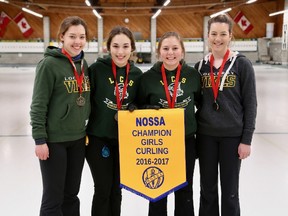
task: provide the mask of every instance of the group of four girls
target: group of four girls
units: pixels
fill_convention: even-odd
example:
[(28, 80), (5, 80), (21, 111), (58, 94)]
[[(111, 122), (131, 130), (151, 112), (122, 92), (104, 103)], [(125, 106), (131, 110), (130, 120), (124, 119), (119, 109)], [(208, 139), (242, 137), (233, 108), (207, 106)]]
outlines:
[[(185, 48), (182, 40), (176, 32), (167, 32), (160, 38), (157, 52), (159, 59), (145, 74), (129, 59), (136, 47), (133, 35), (128, 28), (119, 26), (112, 29), (107, 40), (108, 57), (100, 57), (89, 68), (84, 58), (83, 50), (88, 39), (88, 30), (86, 22), (78, 17), (68, 17), (62, 21), (59, 33), (61, 48), (48, 46), (43, 58), (37, 66), (30, 114), (31, 118), (32, 134), (36, 144), (35, 152), (40, 162), (43, 185), (43, 191), (40, 216), (80, 216), (80, 202), (77, 195), (79, 191), (83, 166), (86, 157), (94, 182), (94, 191), (91, 216), (121, 216), (121, 200), (118, 132), (117, 111), (144, 107), (165, 108), (183, 108), (185, 113), (185, 154), (187, 186), (175, 191), (175, 216), (194, 216), (193, 193), (193, 176), (195, 161), (199, 157), (201, 189), (199, 216), (219, 216), (218, 195), (218, 167), (220, 167), (221, 193), (221, 216), (240, 216), (239, 197), (239, 176), (241, 160), (250, 155), (250, 146), (255, 125), (257, 103), (256, 96), (254, 70), (249, 60), (239, 53), (228, 49), (232, 36), (232, 21), (224, 14), (208, 20), (208, 38), (211, 52), (196, 64), (194, 68), (185, 63)], [(167, 216), (167, 196), (158, 201), (149, 203), (149, 216)], [(90, 144), (86, 145), (86, 133)], [(178, 82), (185, 78), (186, 82)]]

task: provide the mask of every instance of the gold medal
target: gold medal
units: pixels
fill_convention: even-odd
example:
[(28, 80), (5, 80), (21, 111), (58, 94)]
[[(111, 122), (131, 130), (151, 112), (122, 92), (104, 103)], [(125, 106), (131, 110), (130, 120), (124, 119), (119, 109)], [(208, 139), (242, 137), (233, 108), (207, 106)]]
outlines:
[(80, 95), (77, 99), (76, 101), (77, 105), (81, 107), (85, 105), (85, 98), (84, 97)]

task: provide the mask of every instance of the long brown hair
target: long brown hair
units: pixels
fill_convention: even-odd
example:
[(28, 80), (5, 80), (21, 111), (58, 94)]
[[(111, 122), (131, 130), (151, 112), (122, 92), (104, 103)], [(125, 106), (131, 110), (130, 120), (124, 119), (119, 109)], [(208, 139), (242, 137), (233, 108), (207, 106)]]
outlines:
[(116, 26), (110, 31), (106, 44), (107, 42), (107, 50), (110, 51), (111, 42), (112, 40), (116, 35), (123, 34), (125, 35), (130, 39), (132, 52), (136, 50), (135, 40), (133, 35), (131, 31), (126, 27), (122, 26)]
[(69, 27), (73, 26), (82, 25), (84, 27), (85, 31), (86, 41), (89, 41), (88, 35), (88, 30), (87, 23), (81, 18), (77, 16), (68, 16), (70, 17), (66, 17), (61, 23), (58, 33), (58, 38), (60, 38), (60, 36), (65, 34), (69, 28)]

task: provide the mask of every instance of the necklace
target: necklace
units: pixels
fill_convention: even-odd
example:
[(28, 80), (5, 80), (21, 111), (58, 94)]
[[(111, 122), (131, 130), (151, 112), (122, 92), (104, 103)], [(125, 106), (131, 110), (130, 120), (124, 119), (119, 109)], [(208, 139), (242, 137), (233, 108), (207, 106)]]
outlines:
[(229, 55), (229, 49), (228, 49), (225, 54), (223, 60), (221, 64), (221, 66), (217, 75), (216, 84), (214, 78), (213, 66), (214, 62), (214, 58), (213, 54), (211, 55), (210, 60), (210, 79), (211, 81), (214, 98), (214, 101), (212, 105), (214, 110), (217, 111), (220, 109), (219, 103), (218, 103), (217, 99), (219, 91), (219, 87), (221, 75), (223, 71), (224, 67)]
[(176, 77), (174, 85), (173, 95), (171, 101), (171, 97), (169, 93), (167, 79), (164, 64), (162, 64), (161, 68), (162, 78), (164, 85), (164, 86), (166, 97), (168, 104), (169, 108), (173, 108), (175, 107), (175, 103), (177, 98), (177, 92), (179, 81), (181, 68), (182, 68), (181, 64), (179, 63), (177, 68)]

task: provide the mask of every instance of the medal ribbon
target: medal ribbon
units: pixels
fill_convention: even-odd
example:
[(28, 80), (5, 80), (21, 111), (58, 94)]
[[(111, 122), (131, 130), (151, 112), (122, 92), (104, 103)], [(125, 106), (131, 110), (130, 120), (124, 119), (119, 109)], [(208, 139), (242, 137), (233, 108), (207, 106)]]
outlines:
[(229, 55), (229, 49), (228, 49), (225, 54), (222, 62), (221, 65), (220, 69), (218, 73), (216, 83), (215, 83), (213, 70), (214, 58), (213, 54), (211, 55), (210, 60), (210, 78), (212, 86), (212, 88), (214, 96), (214, 100), (216, 103), (217, 96), (218, 98), (219, 86), (220, 80), (222, 72)]
[(128, 76), (130, 69), (130, 65), (131, 64), (127, 63), (126, 68), (126, 76), (125, 80), (122, 94), (122, 98), (120, 100), (120, 94), (118, 86), (117, 78), (116, 73), (116, 65), (112, 59), (112, 69), (114, 77), (115, 83), (116, 92), (116, 96), (117, 106), (118, 110), (120, 110), (126, 94), (128, 83)]
[(62, 53), (68, 58), (70, 62), (73, 67), (74, 76), (75, 76), (77, 83), (80, 95), (81, 97), (82, 91), (82, 85), (84, 77), (84, 69), (83, 58), (81, 61), (81, 75), (78, 74), (77, 69), (72, 59), (72, 58), (66, 50), (62, 48)]
[(174, 85), (174, 88), (172, 100), (171, 102), (171, 97), (169, 93), (167, 80), (165, 70), (164, 64), (162, 64), (161, 68), (162, 78), (164, 85), (165, 92), (168, 104), (170, 108), (174, 108), (176, 100), (177, 90), (179, 82), (181, 68), (181, 64), (179, 63), (177, 68), (176, 77)]

